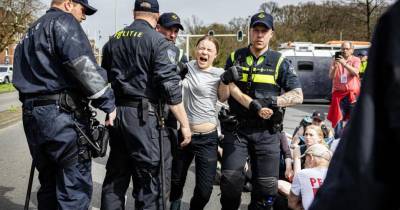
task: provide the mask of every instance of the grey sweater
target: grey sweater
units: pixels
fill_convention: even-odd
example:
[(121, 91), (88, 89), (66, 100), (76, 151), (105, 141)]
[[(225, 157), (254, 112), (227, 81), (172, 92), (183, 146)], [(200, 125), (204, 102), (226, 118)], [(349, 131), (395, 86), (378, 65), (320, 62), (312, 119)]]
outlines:
[(188, 72), (183, 81), (183, 100), (190, 124), (195, 124), (210, 123), (217, 124), (216, 105), (218, 97), (217, 93), (220, 80), (220, 75), (224, 73), (224, 69), (220, 68), (212, 67), (206, 70), (199, 70), (196, 60), (193, 60), (188, 63)]

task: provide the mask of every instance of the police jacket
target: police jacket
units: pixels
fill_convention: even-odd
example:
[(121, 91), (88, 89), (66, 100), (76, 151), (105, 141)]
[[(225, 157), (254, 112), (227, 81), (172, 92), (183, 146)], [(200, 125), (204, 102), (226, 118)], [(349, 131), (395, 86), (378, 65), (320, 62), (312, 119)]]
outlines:
[(175, 46), (174, 45), (174, 50), (176, 54), (175, 60), (176, 60), (178, 66), (177, 71), (177, 72), (180, 76), (182, 80), (184, 79), (186, 74), (188, 73), (188, 69), (186, 65), (188, 62), (187, 58), (184, 54), (183, 50)]
[(56, 8), (51, 8), (30, 27), (26, 34), (16, 48), (14, 59), (14, 66), (13, 83), (20, 93), (22, 103), (26, 95), (41, 95), (56, 94), (65, 91), (69, 91), (81, 94), (89, 99), (93, 99), (92, 104), (94, 107), (99, 108), (108, 113), (112, 112), (115, 108), (114, 101), (114, 96), (112, 90), (107, 86), (106, 73), (96, 62), (88, 39), (78, 21), (70, 14)]
[(108, 72), (108, 77), (116, 95), (117, 101), (121, 99), (132, 99), (136, 100), (146, 98), (150, 101), (156, 102), (162, 97), (167, 103), (172, 105), (180, 103), (182, 100), (180, 78), (176, 71), (176, 55), (175, 46), (162, 35), (156, 31), (147, 21), (139, 19), (134, 21), (131, 25), (116, 33), (103, 48), (103, 58), (102, 65)]
[[(259, 99), (279, 96), (282, 90), (287, 91), (297, 88), (301, 88), (300, 82), (289, 60), (276, 51), (268, 50), (262, 55), (257, 58), (252, 54), (249, 47), (246, 47), (232, 52), (227, 60), (225, 68), (226, 69), (234, 65), (238, 65), (242, 67), (243, 72), (243, 76), (241, 80), (234, 83), (240, 88), (240, 90), (244, 93), (254, 99)], [(251, 112), (240, 104), (234, 99), (231, 96), (228, 100), (231, 112), (240, 118), (248, 118), (252, 119), (257, 118), (256, 114)]]

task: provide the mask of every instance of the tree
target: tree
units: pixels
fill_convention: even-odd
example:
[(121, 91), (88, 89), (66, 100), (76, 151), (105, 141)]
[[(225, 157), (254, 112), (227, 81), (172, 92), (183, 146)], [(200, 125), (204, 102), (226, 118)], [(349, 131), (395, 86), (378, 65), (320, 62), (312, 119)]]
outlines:
[(35, 18), (37, 13), (41, 10), (43, 6), (40, 0), (1, 0), (0, 5), (0, 52), (2, 52), (5, 48), (11, 44), (16, 42), (19, 38), (26, 30), (28, 28), (28, 24), (32, 22)]
[(348, 14), (360, 21), (365, 27), (364, 31), (365, 31), (367, 35), (366, 39), (370, 40), (371, 36), (371, 29), (375, 24), (380, 15), (386, 10), (388, 2), (387, 0), (342, 0), (342, 2), (351, 6), (352, 7), (352, 11)]
[(268, 13), (272, 15), (272, 16), (276, 16), (280, 12), (280, 8), (277, 2), (271, 1), (267, 1), (263, 3), (260, 6), (259, 11), (262, 12)]

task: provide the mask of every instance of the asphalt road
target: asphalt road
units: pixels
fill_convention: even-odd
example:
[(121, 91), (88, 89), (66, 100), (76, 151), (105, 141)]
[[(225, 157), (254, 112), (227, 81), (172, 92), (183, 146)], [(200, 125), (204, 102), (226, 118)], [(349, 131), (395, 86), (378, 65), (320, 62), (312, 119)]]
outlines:
[[(25, 198), (30, 168), (31, 160), (21, 121), (15, 124), (0, 130), (0, 210), (18, 210), (23, 209)], [(327, 113), (328, 105), (306, 104), (293, 108), (289, 108), (286, 113), (284, 130), (290, 134), (305, 115), (311, 114), (315, 109)], [(105, 165), (107, 157), (100, 159), (93, 160), (93, 177), (94, 189), (92, 201), (92, 210), (99, 209), (101, 190), (101, 184), (103, 180), (105, 172)], [(192, 164), (187, 180), (184, 193), (182, 210), (188, 209), (189, 203), (194, 187), (194, 168)], [(219, 204), (220, 195), (219, 186), (214, 186), (213, 194), (210, 201), (205, 209), (220, 209), (220, 202)], [(37, 204), (36, 193), (38, 190), (38, 181), (35, 175), (34, 184), (32, 189), (31, 206), (30, 210), (36, 209)], [(249, 192), (242, 195), (242, 205), (240, 209), (247, 209), (246, 204), (249, 204), (250, 196)], [(128, 192), (127, 209), (134, 209), (131, 193), (132, 188), (130, 187)]]

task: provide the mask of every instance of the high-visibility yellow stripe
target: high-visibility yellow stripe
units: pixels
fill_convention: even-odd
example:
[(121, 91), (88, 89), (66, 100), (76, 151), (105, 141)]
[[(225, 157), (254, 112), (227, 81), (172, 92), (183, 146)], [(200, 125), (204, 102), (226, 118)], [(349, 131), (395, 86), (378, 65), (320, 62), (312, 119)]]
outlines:
[(275, 80), (278, 78), (279, 74), (279, 69), (281, 64), (285, 57), (283, 56), (281, 56), (278, 61), (277, 66), (276, 64), (275, 75)]
[(248, 66), (252, 66), (254, 62), (253, 58), (251, 55), (246, 57), (246, 62)]
[[(254, 74), (253, 75), (253, 82), (258, 83), (271, 84), (275, 85), (276, 84), (275, 79), (273, 75)], [(242, 75), (242, 79), (239, 81), (246, 82), (248, 81), (248, 75), (247, 73), (243, 73)]]
[(235, 51), (233, 51), (230, 56), (232, 64), (233, 62), (234, 64), (235, 58)]
[(257, 60), (257, 65), (259, 65), (263, 63), (265, 59), (265, 58), (266, 57), (262, 56), (258, 58), (260, 59)]

